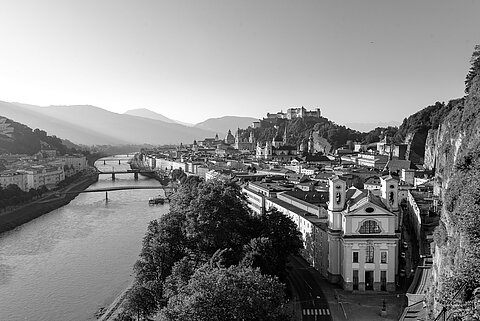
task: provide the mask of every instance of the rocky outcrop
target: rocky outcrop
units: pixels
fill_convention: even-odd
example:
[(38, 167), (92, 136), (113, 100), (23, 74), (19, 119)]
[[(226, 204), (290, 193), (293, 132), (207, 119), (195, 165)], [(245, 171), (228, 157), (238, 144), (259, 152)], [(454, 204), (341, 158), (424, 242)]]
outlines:
[(429, 130), (427, 128), (423, 128), (413, 131), (415, 132), (408, 133), (405, 139), (405, 143), (407, 144), (406, 158), (416, 164), (423, 164), (424, 160), (425, 148)]
[[(459, 283), (465, 280), (455, 281), (452, 285), (452, 279), (462, 279), (465, 273), (459, 274), (463, 266), (467, 274), (476, 273), (480, 268), (474, 264), (465, 266), (466, 257), (472, 254), (471, 246), (467, 246), (472, 240), (470, 232), (464, 228), (464, 222), (457, 217), (463, 217), (462, 211), (466, 205), (458, 201), (467, 191), (464, 183), (470, 180), (468, 175), (472, 175), (464, 168), (477, 161), (480, 150), (480, 75), (477, 75), (472, 82), (468, 96), (461, 100), (457, 100), (436, 130), (429, 130), (426, 139), (424, 165), (430, 169), (435, 169), (436, 192), (441, 198), (444, 205), (442, 209), (440, 227), (444, 232), (436, 231), (437, 235), (434, 246), (434, 253), (433, 280), (429, 295), (430, 306), (433, 310), (431, 316), (435, 316), (443, 306), (447, 305), (445, 298), (460, 287)], [(471, 297), (471, 289), (464, 290), (462, 304), (467, 305)], [(474, 257), (479, 257), (480, 253), (473, 252)]]
[(428, 132), (425, 144), (424, 155), (424, 167), (429, 170), (433, 170), (435, 169), (436, 159), (437, 158), (436, 147), (437, 136), (439, 131), (437, 130), (432, 129), (428, 131)]

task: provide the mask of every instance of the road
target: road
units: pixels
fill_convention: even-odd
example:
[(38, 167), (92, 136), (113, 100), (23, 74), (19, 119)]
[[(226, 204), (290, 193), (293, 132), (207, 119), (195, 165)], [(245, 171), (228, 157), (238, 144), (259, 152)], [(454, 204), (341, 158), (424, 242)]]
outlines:
[(294, 289), (293, 289), (297, 296), (295, 301), (300, 304), (301, 308), (302, 321), (332, 321), (332, 318), (330, 314), (330, 309), (326, 298), (317, 282), (311, 273), (313, 268), (307, 265), (306, 262), (299, 258), (292, 256), (291, 255), (289, 263), (290, 268), (288, 278), (291, 285)]

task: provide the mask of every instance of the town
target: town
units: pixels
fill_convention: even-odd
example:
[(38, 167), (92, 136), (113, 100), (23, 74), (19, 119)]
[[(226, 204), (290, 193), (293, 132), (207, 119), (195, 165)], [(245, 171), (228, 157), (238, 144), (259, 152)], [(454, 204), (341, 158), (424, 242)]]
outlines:
[[(412, 312), (420, 310), (413, 303), (422, 306), (432, 260), (430, 244), (433, 240), (433, 229), (438, 223), (438, 215), (441, 205), (438, 199), (433, 196), (432, 171), (406, 159), (408, 144), (392, 144), (387, 137), (376, 143), (368, 145), (352, 142), (324, 154), (326, 147), (313, 142), (312, 135), (307, 145), (293, 146), (286, 143), (287, 132), (277, 132), (269, 141), (258, 141), (251, 130), (248, 138), (241, 138), (242, 130), (237, 129), (234, 136), (230, 130), (224, 139), (209, 138), (186, 145), (145, 150), (138, 156), (146, 168), (152, 169), (163, 175), (176, 171), (188, 176), (194, 175), (206, 180), (216, 179), (235, 182), (240, 185), (252, 211), (258, 215), (273, 207), (289, 217), (295, 222), (302, 235), (304, 243), (303, 257), (329, 281), (349, 291), (369, 291), (386, 292), (404, 289), (411, 294), (409, 302)], [(286, 118), (305, 117), (320, 117), (320, 110), (307, 111), (302, 107), (297, 109), (288, 109)], [(286, 115), (280, 112), (253, 123), (250, 129), (262, 127), (262, 123)]]

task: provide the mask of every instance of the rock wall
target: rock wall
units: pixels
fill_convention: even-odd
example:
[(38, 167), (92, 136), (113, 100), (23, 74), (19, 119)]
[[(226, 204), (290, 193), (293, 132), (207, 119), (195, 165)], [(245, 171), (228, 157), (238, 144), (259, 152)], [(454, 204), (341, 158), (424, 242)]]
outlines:
[(405, 139), (405, 143), (408, 144), (406, 154), (406, 158), (416, 164), (423, 164), (424, 162), (425, 148), (428, 135), (429, 132), (428, 129), (419, 129), (415, 131), (407, 134)]
[(429, 170), (433, 170), (435, 169), (436, 159), (437, 158), (436, 147), (437, 137), (439, 130), (432, 129), (428, 131), (428, 132), (425, 144), (424, 161), (424, 167)]
[[(426, 138), (424, 165), (430, 169), (435, 169), (436, 192), (442, 199), (443, 206), (440, 219), (446, 230), (446, 242), (435, 243), (434, 252), (433, 281), (429, 294), (431, 306), (433, 310), (432, 317), (438, 314), (441, 307), (439, 303), (442, 299), (439, 294), (447, 286), (444, 282), (448, 276), (454, 275), (455, 271), (462, 260), (463, 244), (465, 236), (451, 216), (453, 209), (447, 209), (445, 195), (450, 184), (460, 174), (457, 168), (464, 160), (466, 155), (477, 155), (480, 150), (480, 74), (474, 78), (469, 94), (464, 101), (459, 102), (447, 115), (437, 130), (430, 130)], [(472, 266), (471, 269), (480, 269), (480, 267)]]

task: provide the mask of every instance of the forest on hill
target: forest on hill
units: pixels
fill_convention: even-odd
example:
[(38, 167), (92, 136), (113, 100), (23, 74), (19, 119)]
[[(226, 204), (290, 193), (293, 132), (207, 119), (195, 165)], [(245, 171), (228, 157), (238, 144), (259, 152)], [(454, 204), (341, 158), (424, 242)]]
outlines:
[(0, 154), (4, 153), (33, 155), (43, 149), (54, 149), (58, 151), (59, 155), (64, 155), (68, 153), (77, 153), (79, 148), (79, 147), (70, 143), (68, 148), (61, 139), (55, 136), (49, 136), (45, 131), (38, 129), (33, 130), (28, 126), (0, 116), (2, 123), (0, 130)]
[(397, 127), (378, 127), (366, 133), (351, 129), (345, 126), (337, 124), (324, 117), (305, 117), (303, 118), (297, 118), (290, 120), (285, 119), (261, 120), (261, 128), (254, 128), (250, 127), (240, 131), (240, 137), (247, 140), (253, 130), (255, 139), (261, 142), (270, 141), (277, 135), (284, 136), (286, 126), (287, 138), (287, 144), (298, 146), (303, 143), (306, 144), (311, 134), (315, 132), (321, 137), (325, 138), (332, 146), (335, 149), (345, 145), (348, 141), (355, 142), (359, 142), (367, 144), (380, 141), (386, 136), (392, 138), (397, 132)]

